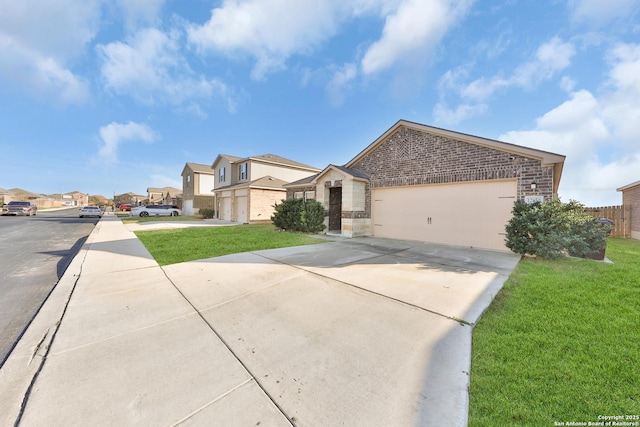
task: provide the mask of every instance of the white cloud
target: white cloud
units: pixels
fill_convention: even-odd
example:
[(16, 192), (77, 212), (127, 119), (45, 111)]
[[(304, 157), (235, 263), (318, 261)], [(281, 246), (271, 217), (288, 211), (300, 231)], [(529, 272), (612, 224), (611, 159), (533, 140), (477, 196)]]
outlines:
[(472, 2), (465, 0), (456, 1), (446, 0), (406, 0), (400, 3), (395, 12), (387, 16), (381, 38), (370, 46), (362, 59), (361, 64), (362, 71), (366, 75), (377, 73), (394, 65), (399, 62), (409, 61), (415, 63), (417, 58), (427, 56), (432, 48), (436, 45), (447, 31), (462, 17), (466, 14)]
[(557, 37), (553, 37), (549, 42), (543, 44), (538, 48), (534, 59), (515, 68), (514, 72), (509, 76), (497, 75), (489, 78), (481, 77), (460, 90), (462, 98), (478, 101), (486, 100), (498, 90), (514, 86), (529, 89), (534, 87), (543, 81), (553, 78), (556, 74), (569, 66), (576, 50), (571, 43), (564, 42)]
[(424, 58), (445, 33), (467, 12), (473, 0), (362, 0), (347, 2), (339, 0), (224, 0), (221, 6), (212, 10), (211, 18), (204, 25), (193, 25), (188, 28), (189, 41), (201, 52), (221, 53), (239, 59), (249, 57), (256, 61), (251, 74), (254, 79), (263, 79), (267, 74), (285, 69), (287, 60), (292, 56), (309, 54), (338, 33), (343, 23), (368, 14), (378, 14), (385, 22), (380, 39), (371, 44), (360, 62), (361, 71), (365, 75), (377, 73), (398, 63), (424, 63)]
[(345, 96), (345, 92), (349, 91), (352, 81), (357, 75), (357, 66), (353, 63), (348, 63), (335, 72), (330, 82), (328, 83), (326, 88), (331, 104), (335, 106), (339, 106), (343, 104)]
[[(440, 99), (433, 112), (435, 120), (446, 125), (456, 124), (467, 118), (484, 114), (488, 109), (487, 101), (497, 92), (513, 87), (517, 87), (530, 90), (534, 88), (544, 81), (550, 80), (570, 65), (572, 59), (576, 52), (573, 44), (561, 41), (557, 36), (549, 41), (540, 45), (535, 54), (534, 58), (514, 68), (513, 72), (509, 73), (500, 72), (490, 77), (480, 77), (469, 83), (464, 82), (471, 73), (471, 65), (460, 66), (443, 74), (438, 83), (439, 95)], [(453, 108), (449, 108), (445, 99), (458, 97), (460, 101), (460, 106)], [(564, 76), (561, 83), (562, 87), (573, 89), (572, 81)]]
[(220, 7), (212, 10), (211, 19), (201, 26), (193, 24), (188, 30), (189, 41), (196, 46), (199, 51), (211, 51), (224, 53), (230, 56), (247, 55), (255, 59), (256, 63), (251, 76), (256, 79), (264, 78), (267, 73), (284, 69), (286, 60), (292, 55), (310, 52), (328, 38), (336, 33), (339, 21), (345, 7), (336, 2), (324, 0), (225, 0)]
[(604, 95), (603, 100), (605, 106), (603, 114), (612, 123), (616, 137), (624, 144), (636, 147), (640, 138), (640, 93), (640, 44), (620, 44), (612, 50), (609, 61), (611, 65), (611, 70), (609, 74), (609, 84), (614, 90)]
[[(149, 28), (138, 32), (126, 42), (115, 42), (105, 45), (98, 45), (97, 49), (102, 59), (101, 73), (107, 89), (119, 95), (129, 95), (137, 101), (145, 104), (160, 103), (179, 105), (188, 101), (192, 103), (194, 99), (208, 100), (218, 97), (224, 100), (229, 111), (235, 111), (235, 103), (229, 95), (225, 84), (217, 80), (195, 75), (181, 52), (180, 35), (176, 30), (166, 34), (157, 29)], [(193, 103), (190, 108), (194, 108)]]
[(560, 189), (561, 197), (566, 199), (573, 198), (589, 205), (609, 205), (621, 203), (620, 195), (615, 189), (637, 179), (640, 168), (640, 107), (637, 102), (640, 93), (640, 45), (620, 44), (611, 51), (609, 79), (600, 96), (596, 97), (590, 91), (582, 90), (571, 93), (570, 99), (537, 119), (535, 129), (528, 131), (511, 131), (499, 137), (504, 140), (563, 154), (567, 156)]
[(100, 13), (100, 0), (62, 0), (55, 2), (42, 2), (35, 0), (14, 1), (10, 0), (0, 0), (0, 75), (10, 82), (32, 93), (37, 97), (56, 99), (64, 103), (72, 103), (83, 102), (88, 96), (88, 85), (85, 80), (73, 73), (67, 64), (84, 52), (88, 43), (93, 39), (98, 30)]
[(114, 163), (118, 161), (118, 150), (121, 144), (125, 142), (137, 142), (152, 143), (159, 138), (157, 134), (151, 128), (144, 124), (136, 123), (131, 121), (125, 124), (112, 122), (108, 125), (101, 127), (99, 131), (100, 137), (104, 145), (100, 149), (98, 153), (100, 159), (108, 163)]
[(454, 125), (460, 123), (469, 118), (484, 114), (488, 109), (488, 105), (484, 104), (460, 104), (454, 109), (449, 108), (446, 104), (440, 102), (436, 104), (433, 110), (433, 114), (434, 118), (437, 123), (444, 123), (448, 125)]
[(118, 7), (121, 9), (126, 27), (131, 31), (140, 26), (148, 25), (151, 26), (156, 26), (160, 21), (160, 12), (166, 0), (117, 0)]
[(600, 27), (618, 18), (622, 18), (633, 15), (634, 10), (638, 10), (638, 4), (637, 0), (610, 0), (606, 1), (598, 0), (568, 0), (568, 6), (571, 20), (580, 23), (586, 23), (598, 27)]

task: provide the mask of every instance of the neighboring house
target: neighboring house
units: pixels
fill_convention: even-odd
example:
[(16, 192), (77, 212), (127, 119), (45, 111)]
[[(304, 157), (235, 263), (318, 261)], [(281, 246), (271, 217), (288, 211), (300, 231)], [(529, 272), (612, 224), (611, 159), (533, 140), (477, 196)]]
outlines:
[(154, 204), (158, 205), (163, 204), (177, 204), (178, 197), (181, 193), (181, 190), (173, 187), (166, 187), (158, 188), (151, 187), (147, 188), (147, 194), (148, 192), (146, 203), (149, 204)]
[(623, 206), (630, 206), (631, 237), (635, 239), (640, 239), (640, 180), (627, 185), (616, 190), (622, 192), (623, 200)]
[(220, 219), (243, 223), (269, 221), (274, 211), (273, 206), (286, 198), (286, 191), (283, 184), (317, 174), (320, 170), (314, 167), (272, 154), (266, 154), (244, 158), (219, 154), (212, 165), (215, 172), (214, 183), (217, 217)]
[(71, 202), (73, 206), (85, 206), (89, 204), (89, 198), (88, 194), (82, 193), (78, 191), (71, 191), (73, 192), (63, 193), (62, 198), (63, 202), (66, 201)]
[(393, 126), (344, 166), (329, 165), (317, 175), (285, 185), (289, 197), (314, 198), (322, 203), (329, 213), (326, 222), (328, 231), (348, 237), (371, 236), (421, 241), (504, 250), (505, 226), (511, 217), (514, 200), (547, 200), (556, 196), (564, 163), (565, 156), (401, 120)]
[(140, 195), (130, 192), (127, 193), (120, 194), (118, 195), (114, 195), (114, 203), (117, 205), (125, 204), (138, 205), (142, 203), (148, 197), (144, 195)]
[(182, 208), (183, 214), (191, 216), (199, 213), (200, 209), (215, 209), (215, 195), (213, 191), (215, 184), (215, 172), (211, 165), (207, 165), (187, 162), (185, 165), (181, 174), (183, 178), (182, 200)]

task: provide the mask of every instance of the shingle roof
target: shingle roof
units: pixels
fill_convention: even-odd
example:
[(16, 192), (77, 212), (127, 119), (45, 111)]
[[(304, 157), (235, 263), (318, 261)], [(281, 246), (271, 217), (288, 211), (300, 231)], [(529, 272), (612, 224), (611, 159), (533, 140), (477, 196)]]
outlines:
[(208, 173), (214, 173), (214, 171), (210, 165), (201, 164), (188, 162), (186, 164), (189, 168), (195, 172)]
[(216, 191), (222, 191), (231, 189), (244, 188), (258, 188), (256, 187), (264, 188), (283, 189), (285, 184), (287, 184), (287, 182), (280, 179), (269, 176), (265, 176), (249, 182), (244, 182), (214, 189)]
[(276, 163), (308, 169), (319, 170), (318, 168), (286, 158), (277, 155), (271, 154), (262, 154), (264, 155), (251, 156), (246, 159), (240, 159), (243, 160), (255, 160)]

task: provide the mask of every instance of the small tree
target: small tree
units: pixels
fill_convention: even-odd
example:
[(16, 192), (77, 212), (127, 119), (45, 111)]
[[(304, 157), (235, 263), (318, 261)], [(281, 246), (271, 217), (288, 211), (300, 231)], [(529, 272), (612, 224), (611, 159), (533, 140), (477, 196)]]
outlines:
[(291, 199), (287, 199), (278, 204), (274, 205), (275, 211), (271, 219), (274, 225), (279, 228), (285, 230), (316, 233), (325, 229), (324, 220), (326, 212), (321, 203), (314, 200)]
[(583, 205), (573, 200), (568, 203), (562, 203), (558, 198), (542, 203), (528, 204), (522, 201), (516, 201), (512, 210), (513, 216), (506, 227), (507, 236), (505, 245), (515, 253), (535, 255), (550, 259), (555, 259), (569, 254), (573, 256), (584, 257), (605, 248), (606, 244), (606, 239), (610, 230), (597, 224), (594, 218), (586, 214)]

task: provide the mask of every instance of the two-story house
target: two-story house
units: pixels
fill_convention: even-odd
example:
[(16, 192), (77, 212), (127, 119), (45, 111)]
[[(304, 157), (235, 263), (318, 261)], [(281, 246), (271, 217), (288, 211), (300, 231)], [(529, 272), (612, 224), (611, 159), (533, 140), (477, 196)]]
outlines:
[(274, 211), (274, 205), (286, 198), (286, 190), (283, 186), (287, 183), (308, 177), (320, 172), (320, 169), (272, 154), (267, 154), (243, 158), (234, 156), (219, 154), (212, 165), (215, 172), (214, 183), (217, 217), (220, 219), (243, 223), (269, 221)]
[(181, 174), (183, 179), (183, 188), (182, 193), (183, 207), (182, 205), (183, 215), (191, 216), (199, 213), (200, 209), (215, 209), (215, 197), (214, 190), (215, 182), (214, 178), (215, 174), (214, 169), (209, 165), (187, 162)]
[(180, 199), (181, 190), (174, 187), (160, 187), (162, 188), (148, 187), (147, 190), (147, 204), (169, 204), (174, 205), (178, 204), (178, 200)]

